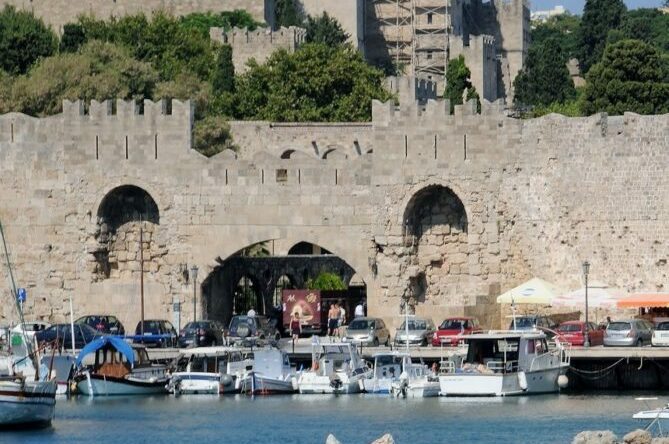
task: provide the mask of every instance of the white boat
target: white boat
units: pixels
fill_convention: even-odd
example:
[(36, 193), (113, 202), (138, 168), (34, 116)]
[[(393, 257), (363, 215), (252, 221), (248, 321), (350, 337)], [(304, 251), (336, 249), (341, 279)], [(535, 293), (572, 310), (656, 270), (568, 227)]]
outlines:
[[(8, 332), (7, 349), (0, 351), (0, 428), (11, 427), (25, 427), (48, 426), (52, 421), (55, 411), (57, 384), (48, 367), (39, 364), (40, 360), (40, 353), (34, 342), (34, 337), (28, 337), (27, 328), (19, 328), (18, 332)], [(20, 325), (25, 325), (22, 309), (18, 301), (19, 293), (16, 286), (7, 248), (3, 229), (0, 223), (0, 236), (7, 266), (8, 275), (11, 285), (12, 304), (17, 311)]]
[(441, 395), (448, 396), (506, 396), (556, 392), (567, 385), (566, 371), (569, 367), (569, 353), (559, 342), (554, 348), (549, 348), (546, 336), (542, 331), (492, 331), (487, 333), (475, 333), (467, 337), (468, 348), (467, 355), (461, 366), (448, 373), (439, 376)]
[[(667, 404), (662, 407), (654, 409), (639, 411), (633, 415), (633, 419), (643, 420), (648, 422), (648, 425), (644, 428), (647, 430), (655, 429), (660, 436), (666, 436), (666, 434), (669, 430), (669, 404)], [(635, 398), (640, 401), (656, 401), (658, 398)]]
[(255, 351), (253, 369), (245, 373), (240, 382), (240, 392), (253, 395), (284, 394), (294, 393), (298, 390), (297, 379), (295, 372), (291, 367), (287, 353), (277, 349), (269, 349)]
[(302, 372), (298, 380), (299, 393), (304, 394), (343, 394), (358, 393), (364, 390), (364, 380), (370, 377), (372, 373), (358, 354), (354, 346), (348, 343), (316, 343), (312, 344), (313, 350), (312, 369)]
[(232, 347), (201, 347), (182, 350), (177, 360), (176, 371), (172, 373), (169, 383), (167, 387), (168, 391), (176, 395), (183, 394), (223, 394), (239, 392), (240, 386), (239, 380), (245, 372), (253, 369), (254, 361), (252, 356)]
[(434, 397), (439, 396), (440, 384), (437, 376), (432, 374), (426, 365), (412, 363), (410, 354), (401, 352), (390, 352), (388, 353), (377, 353), (374, 357), (374, 368), (372, 377), (364, 380), (365, 391), (369, 393), (380, 393), (413, 398)]
[(13, 347), (11, 353), (7, 352), (0, 356), (0, 427), (37, 426), (48, 426), (53, 419), (55, 410), (57, 385), (55, 378), (50, 377), (48, 368), (44, 366), (37, 368), (32, 359), (28, 358), (29, 349), (23, 345), (25, 337), (21, 334), (12, 334), (11, 341)]
[(144, 347), (136, 345), (131, 346), (118, 337), (104, 336), (93, 341), (85, 346), (80, 352), (77, 358), (76, 364), (79, 369), (74, 377), (78, 392), (87, 396), (143, 395), (167, 393), (166, 386), (169, 379), (166, 372), (166, 366), (152, 364)]

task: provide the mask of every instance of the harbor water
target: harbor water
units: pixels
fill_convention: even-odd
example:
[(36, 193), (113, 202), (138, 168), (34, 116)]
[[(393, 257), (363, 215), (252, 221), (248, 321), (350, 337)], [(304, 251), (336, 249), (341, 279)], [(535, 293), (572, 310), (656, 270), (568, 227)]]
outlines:
[[(634, 394), (545, 395), (532, 397), (396, 399), (384, 396), (362, 394), (342, 396), (300, 395), (266, 397), (192, 395), (176, 398), (171, 396), (59, 399), (52, 427), (37, 431), (0, 431), (0, 443), (86, 443), (90, 442), (167, 444), (172, 443), (324, 443), (328, 434), (333, 433), (343, 444), (368, 443), (386, 433), (391, 433), (398, 444), (438, 443), (568, 443), (582, 430), (611, 430), (620, 436), (635, 428), (646, 425), (632, 419), (632, 414), (647, 407), (644, 403), (636, 400)], [(664, 393), (652, 406), (660, 406), (669, 395)]]

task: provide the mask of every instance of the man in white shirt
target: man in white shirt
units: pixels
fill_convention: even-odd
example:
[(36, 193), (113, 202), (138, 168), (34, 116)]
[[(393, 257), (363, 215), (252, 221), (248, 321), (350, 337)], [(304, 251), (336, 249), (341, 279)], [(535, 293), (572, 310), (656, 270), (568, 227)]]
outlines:
[(247, 316), (250, 317), (255, 317), (256, 315), (256, 311), (252, 308), (247, 312)]
[(359, 317), (363, 317), (364, 315), (364, 309), (361, 301), (355, 308), (354, 313), (354, 317), (358, 318)]

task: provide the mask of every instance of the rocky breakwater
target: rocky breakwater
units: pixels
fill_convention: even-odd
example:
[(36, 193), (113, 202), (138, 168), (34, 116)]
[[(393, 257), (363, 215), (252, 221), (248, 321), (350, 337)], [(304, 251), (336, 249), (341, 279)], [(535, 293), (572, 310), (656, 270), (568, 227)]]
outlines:
[[(395, 440), (393, 439), (392, 435), (388, 434), (384, 434), (383, 436), (370, 443), (373, 444), (395, 444)], [(342, 444), (333, 434), (329, 434), (326, 440), (325, 444)], [(669, 441), (666, 442), (669, 444)]]
[(604, 431), (585, 431), (581, 432), (573, 439), (572, 444), (669, 444), (669, 437), (659, 437), (653, 438), (649, 431), (638, 429), (627, 434), (620, 440), (613, 432), (608, 430)]

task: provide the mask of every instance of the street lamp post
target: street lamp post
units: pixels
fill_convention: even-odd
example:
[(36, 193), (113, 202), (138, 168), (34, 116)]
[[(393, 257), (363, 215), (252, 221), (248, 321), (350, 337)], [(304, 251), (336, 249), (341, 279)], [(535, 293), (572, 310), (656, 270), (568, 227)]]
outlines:
[(197, 283), (198, 267), (194, 264), (191, 269), (191, 276), (193, 283), (193, 303), (194, 307), (193, 318), (193, 322), (195, 322), (197, 318), (196, 313), (197, 302), (197, 298), (196, 287)]
[(590, 264), (587, 260), (582, 263), (582, 270), (584, 275), (585, 285), (585, 326), (584, 343), (584, 347), (590, 347), (589, 333), (588, 302), (588, 277)]

